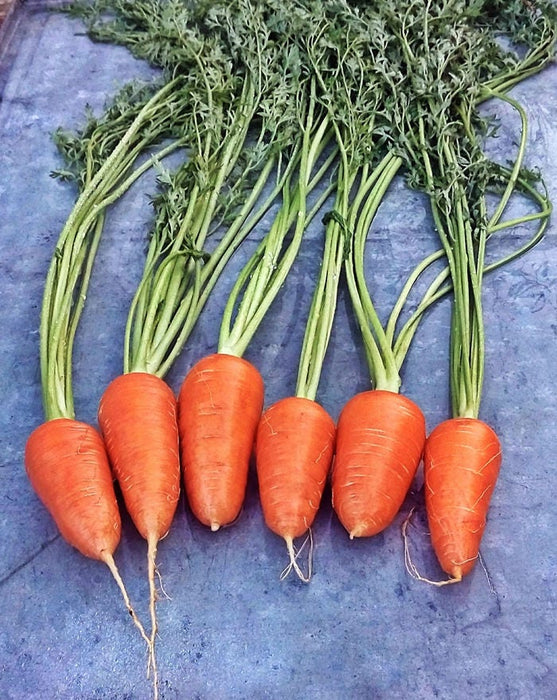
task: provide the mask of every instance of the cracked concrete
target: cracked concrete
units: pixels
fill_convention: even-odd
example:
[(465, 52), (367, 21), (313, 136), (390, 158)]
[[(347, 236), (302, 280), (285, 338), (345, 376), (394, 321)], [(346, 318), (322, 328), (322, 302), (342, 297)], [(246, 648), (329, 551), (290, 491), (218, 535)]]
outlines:
[(44, 550), (54, 542), (55, 542), (62, 536), (58, 533), (48, 540), (40, 544), (36, 550), (32, 554), (19, 564), (5, 574), (0, 577), (0, 588), (9, 581), (12, 577), (17, 575), (37, 557), (42, 554)]

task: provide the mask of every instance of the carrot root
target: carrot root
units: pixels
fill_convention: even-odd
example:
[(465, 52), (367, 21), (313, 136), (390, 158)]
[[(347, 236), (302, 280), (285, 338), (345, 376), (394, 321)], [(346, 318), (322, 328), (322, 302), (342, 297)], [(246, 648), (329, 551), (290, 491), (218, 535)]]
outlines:
[(171, 389), (164, 381), (149, 373), (135, 372), (119, 376), (110, 383), (101, 398), (98, 414), (99, 422), (115, 477), (119, 483), (128, 512), (141, 535), (147, 540), (155, 534), (158, 541), (167, 534), (173, 519), (180, 495), (180, 472), (176, 399)]
[(413, 507), (404, 521), (402, 527), (402, 534), (404, 545), (404, 551), (405, 565), (408, 572), (411, 576), (417, 580), (439, 587), (456, 583), (459, 583), (462, 579), (461, 577), (451, 578), (443, 580), (433, 580), (423, 576), (419, 571), (411, 556), (410, 549), (408, 531), (415, 508)]
[[(302, 581), (309, 582), (312, 575), (313, 541), (311, 528), (318, 510), (333, 456), (335, 437), (335, 423), (325, 410), (313, 400), (294, 396), (280, 400), (267, 409), (260, 420), (256, 438), (256, 464), (261, 505), (266, 525), (286, 542), (290, 562), (279, 577), (282, 581), (293, 569)], [(308, 573), (304, 574), (297, 561), (301, 551), (309, 540)], [(300, 548), (296, 550), (293, 541), (307, 532), (308, 536)]]
[(194, 365), (185, 378), (178, 397), (178, 414), (184, 484), (188, 502), (195, 517), (213, 531), (234, 522), (239, 514), (244, 500), (249, 466), (257, 425), (262, 411), (264, 390), (262, 377), (254, 366), (242, 358), (222, 353), (217, 353), (204, 358)]
[(111, 554), (106, 553), (103, 558), (104, 562), (108, 567), (121, 592), (125, 604), (129, 614), (139, 631), (141, 636), (147, 645), (150, 657), (152, 650), (151, 641), (138, 617), (137, 616), (131, 602), (123, 581), (120, 574), (113, 557)]
[(372, 536), (384, 530), (393, 520), (400, 509), (413, 480), (422, 455), (425, 439), (425, 419), (419, 407), (408, 398), (390, 391), (374, 390), (359, 393), (347, 402), (340, 415), (337, 428), (337, 447), (332, 473), (332, 496), (334, 509), (351, 538)]
[(31, 433), (25, 448), (25, 465), (27, 474), (35, 491), (51, 515), (65, 540), (87, 557), (105, 562), (107, 555), (113, 555), (121, 537), (121, 522), (110, 468), (104, 444), (98, 432), (91, 426), (73, 419), (59, 418), (42, 424)]
[(177, 507), (180, 491), (180, 472), (176, 399), (170, 387), (161, 379), (149, 373), (133, 372), (116, 377), (103, 393), (99, 407), (99, 421), (115, 476), (119, 483), (127, 509), (137, 529), (147, 542), (149, 598), (149, 611), (151, 627), (147, 673), (152, 676), (154, 698), (158, 698), (158, 672), (155, 651), (157, 629), (156, 606), (157, 594), (155, 580), (157, 572), (156, 559), (158, 542), (168, 533)]
[[(305, 583), (309, 583), (312, 577), (313, 571), (313, 538), (311, 528), (309, 528), (307, 536), (298, 550), (294, 545), (292, 538), (288, 536), (284, 537), (286, 544), (289, 557), (289, 564), (282, 570), (280, 577), (281, 581), (288, 577), (293, 569), (300, 580)], [(308, 559), (307, 560), (308, 570), (307, 575), (303, 572), (297, 561), (303, 550), (309, 541)]]
[(110, 467), (102, 438), (93, 427), (74, 419), (60, 418), (43, 423), (31, 434), (27, 442), (25, 452), (25, 463), (27, 474), (37, 494), (54, 519), (64, 539), (87, 557), (103, 562), (109, 569), (120, 591), (129, 614), (151, 654), (151, 642), (133, 607), (113, 556), (120, 539), (121, 523)]
[(148, 539), (148, 551), (147, 555), (148, 561), (149, 603), (149, 608), (151, 624), (150, 647), (150, 653), (148, 669), (152, 670), (153, 678), (154, 696), (155, 700), (158, 696), (158, 672), (155, 651), (155, 644), (158, 627), (156, 612), (156, 608), (157, 594), (155, 580), (155, 575), (157, 571), (156, 560), (158, 540), (157, 536), (151, 535)]
[(424, 455), (424, 469), (426, 508), (433, 547), (443, 570), (455, 579), (461, 579), (471, 571), (479, 555), (480, 542), (485, 528), (488, 509), (501, 464), (501, 445), (495, 433), (484, 421), (473, 418), (453, 418), (442, 423), (435, 428), (427, 440)]
[(312, 525), (318, 510), (333, 457), (336, 431), (334, 421), (320, 405), (312, 400), (300, 397), (288, 397), (278, 401), (265, 411), (259, 423), (256, 440), (256, 464), (261, 504), (266, 524), (278, 536), (291, 541), (303, 535)]

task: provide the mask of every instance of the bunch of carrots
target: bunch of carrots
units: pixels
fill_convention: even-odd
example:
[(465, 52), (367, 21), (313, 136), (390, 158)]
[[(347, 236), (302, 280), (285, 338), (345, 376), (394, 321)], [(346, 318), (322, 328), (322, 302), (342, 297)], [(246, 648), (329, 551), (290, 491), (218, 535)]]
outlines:
[[(542, 237), (552, 205), (522, 165), (527, 141), (527, 115), (508, 90), (550, 62), (557, 34), (554, 9), (547, 3), (445, 0), (363, 3), (334, 0), (200, 2), (97, 0), (71, 4), (67, 10), (85, 20), (92, 39), (122, 44), (161, 70), (155, 84), (126, 86), (98, 119), (91, 117), (81, 133), (56, 135), (67, 165), (59, 174), (76, 182), (80, 194), (56, 245), (43, 297), (40, 351), (45, 421), (28, 439), (25, 461), (30, 481), (70, 545), (108, 565), (146, 645), (156, 693), (156, 563), (158, 544), (171, 527), (183, 484), (194, 517), (214, 531), (235, 521), (241, 510), (253, 452), (265, 522), (286, 544), (290, 570), (309, 582), (312, 570), (311, 528), (330, 478), (333, 508), (351, 538), (373, 536), (390, 525), (398, 514), (424, 456), (425, 500), (433, 546), (448, 580), (432, 581), (418, 570), (406, 542), (406, 563), (413, 576), (438, 584), (459, 582), (474, 567), (501, 459), (500, 443), (493, 429), (479, 418), (486, 336), (482, 314), (482, 284), (487, 273), (525, 253)], [(123, 332), (124, 368), (101, 396), (98, 415), (100, 431), (75, 419), (72, 390), (72, 349), (107, 211), (147, 169), (158, 169), (158, 189), (143, 271)], [(307, 320), (294, 394), (265, 409), (264, 378), (243, 356), (295, 264), (308, 226), (321, 213), (324, 233), (321, 267)], [(379, 318), (373, 291), (373, 220), (394, 179), (400, 173), (428, 197), (440, 248), (422, 259), (402, 283), (386, 322)], [(401, 392), (401, 368), (424, 315), (443, 297), (451, 296), (450, 381), (453, 416), (427, 435), (424, 412)], [(349, 399), (336, 422), (315, 399), (334, 321), (339, 283), (345, 280), (370, 374), (371, 388)], [(228, 262), (261, 221), (270, 221), (266, 234), (237, 277), (225, 306), (216, 352), (193, 365), (177, 394), (163, 380), (182, 350)], [(135, 612), (113, 559), (120, 537), (120, 513), (112, 479), (118, 482), (124, 504), (147, 546), (151, 630), (148, 634)], [(489, 122), (477, 109), (486, 100), (503, 100), (517, 110), (522, 124), (513, 163), (497, 164), (484, 155)], [(528, 221), (533, 235), (510, 251), (496, 252), (502, 233)], [(523, 217), (504, 220), (510, 200), (521, 196), (530, 209)], [(163, 161), (169, 153), (182, 154), (182, 162), (171, 172)], [(305, 542), (310, 541), (307, 571), (298, 560)], [(506, 35), (520, 50), (503, 49), (499, 36)]]

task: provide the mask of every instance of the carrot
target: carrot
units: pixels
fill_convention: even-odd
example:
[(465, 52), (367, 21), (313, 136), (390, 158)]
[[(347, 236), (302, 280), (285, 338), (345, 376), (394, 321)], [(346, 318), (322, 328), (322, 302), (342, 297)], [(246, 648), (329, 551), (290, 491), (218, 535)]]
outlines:
[(424, 458), (425, 496), (429, 526), (433, 546), (442, 568), (454, 579), (459, 580), (471, 571), (478, 556), (480, 543), (484, 530), (490, 501), (499, 472), (501, 461), (501, 447), (495, 432), (484, 421), (473, 418), (452, 418), (438, 425), (431, 433), (426, 443)]
[(395, 333), (398, 317), (416, 280), (439, 255), (428, 256), (412, 273), (403, 287), (385, 327), (380, 319), (366, 285), (364, 257), (367, 236), (378, 208), (401, 165), (401, 160), (393, 153), (389, 153), (372, 169), (367, 163), (361, 167), (357, 163), (347, 164), (345, 179), (357, 189), (351, 197), (346, 196), (341, 206), (335, 206), (334, 217), (353, 235), (344, 266), (353, 309), (361, 331), (362, 341), (374, 389), (357, 394), (348, 401), (341, 412), (337, 425), (336, 450), (331, 477), (333, 508), (351, 538), (372, 536), (384, 530), (393, 520), (401, 506), (414, 477), (421, 458), (425, 441), (425, 419), (419, 407), (409, 399), (398, 393), (401, 382), (400, 369), (418, 323), (414, 323), (403, 345), (399, 347)]
[(256, 463), (262, 509), (267, 526), (276, 534), (285, 540), (293, 567), (301, 578), (305, 580), (296, 564), (293, 540), (302, 535), (311, 527), (318, 511), (333, 456), (335, 435), (335, 423), (324, 408), (311, 399), (293, 395), (278, 401), (265, 411), (259, 423), (256, 439)]
[[(295, 395), (279, 400), (266, 410), (259, 423), (256, 439), (256, 464), (261, 504), (265, 522), (272, 532), (285, 540), (290, 561), (280, 577), (285, 578), (293, 569), (302, 581), (309, 582), (312, 575), (313, 539), (311, 529), (318, 511), (333, 457), (336, 428), (334, 421), (323, 407), (316, 402), (316, 397), (336, 310), (338, 289), (347, 241), (347, 232), (332, 215), (322, 219), (325, 226), (325, 242), (319, 274), (307, 320), (299, 361)], [(308, 539), (310, 543), (307, 574), (303, 573), (297, 559)], [(344, 196), (342, 163), (337, 185), (336, 206)], [(308, 532), (308, 537), (298, 550), (294, 545), (294, 540)]]
[[(151, 86), (140, 89), (128, 86), (121, 91), (100, 119), (90, 117), (84, 131), (76, 135), (58, 132), (56, 137), (68, 163), (69, 172), (80, 184), (80, 193), (59, 236), (46, 278), (42, 302), (40, 328), (40, 358), (43, 405), (46, 421), (31, 434), (26, 447), (25, 462), (30, 481), (56, 522), (64, 538), (82, 553), (107, 565), (119, 587), (130, 615), (147, 645), (150, 660), (154, 648), (135, 612), (114, 561), (114, 552), (119, 542), (121, 526), (108, 458), (101, 437), (93, 428), (75, 420), (72, 374), (72, 359), (74, 340), (85, 304), (95, 258), (102, 234), (107, 208), (124, 194), (142, 174), (184, 143), (178, 137), (169, 142), (185, 112), (168, 95), (178, 83), (177, 79), (159, 89)], [(137, 164), (139, 157), (161, 140), (168, 143)]]
[(133, 372), (118, 377), (109, 384), (100, 401), (98, 414), (99, 422), (116, 479), (118, 480), (127, 509), (140, 534), (155, 548), (157, 542), (168, 533), (179, 500), (180, 488), (180, 475), (175, 395), (164, 381), (149, 373)]
[(28, 477), (36, 493), (53, 518), (64, 539), (85, 556), (105, 563), (111, 572), (123, 596), (127, 609), (148, 646), (150, 641), (134, 611), (113, 557), (121, 537), (121, 520), (113, 485), (112, 477), (104, 444), (98, 432), (88, 424), (64, 417), (48, 420), (35, 429), (28, 438), (25, 449), (25, 466)]
[[(143, 372), (132, 372), (121, 375), (112, 381), (106, 389), (99, 404), (98, 419), (114, 474), (120, 486), (127, 510), (140, 534), (148, 542), (148, 575), (150, 595), (150, 609), (152, 625), (151, 642), (153, 646), (157, 627), (155, 611), (156, 593), (155, 582), (157, 543), (168, 533), (176, 510), (180, 492), (180, 472), (176, 400), (172, 391), (164, 381), (152, 374)], [(155, 676), (156, 670), (154, 655), (151, 659)]]
[(380, 532), (390, 524), (399, 510), (414, 477), (421, 458), (425, 440), (425, 419), (419, 407), (405, 396), (389, 391), (374, 390), (357, 394), (344, 407), (338, 421), (336, 455), (332, 475), (332, 493), (334, 509), (351, 538), (372, 536)]
[(102, 561), (112, 556), (119, 542), (121, 531), (121, 522), (104, 445), (100, 436), (93, 427), (78, 421), (62, 418), (45, 422), (34, 430), (28, 439), (25, 451), (25, 463), (27, 474), (33, 487), (46, 507), (52, 515), (64, 539), (85, 556)]
[(192, 512), (198, 520), (215, 531), (236, 519), (242, 506), (256, 431), (263, 407), (264, 391), (263, 381), (257, 369), (242, 357), (273, 301), (281, 289), (298, 253), (305, 229), (329, 193), (328, 187), (312, 208), (308, 208), (308, 196), (328, 173), (335, 151), (321, 159), (330, 137), (328, 120), (316, 110), (315, 87), (312, 83), (309, 97), (300, 85), (298, 106), (306, 106), (299, 117), (302, 124), (300, 151), (295, 150), (287, 167), (288, 173), (281, 188), (282, 201), (267, 233), (239, 274), (227, 300), (221, 324), (217, 352), (199, 361), (187, 374), (178, 397), (181, 452), (185, 489)]
[(256, 367), (242, 358), (217, 352), (202, 359), (191, 368), (182, 385), (178, 399), (178, 416), (181, 441), (181, 455), (185, 489), (190, 507), (197, 519), (215, 531), (236, 519), (242, 507), (255, 434), (263, 405), (264, 388), (262, 379)]

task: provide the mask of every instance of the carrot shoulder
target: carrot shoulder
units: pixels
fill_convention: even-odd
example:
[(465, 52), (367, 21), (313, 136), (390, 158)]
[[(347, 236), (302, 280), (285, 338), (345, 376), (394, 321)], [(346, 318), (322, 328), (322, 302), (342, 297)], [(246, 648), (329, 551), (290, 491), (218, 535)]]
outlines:
[(425, 419), (419, 407), (408, 398), (394, 392), (379, 390), (371, 390), (355, 395), (344, 407), (338, 421), (336, 454), (332, 474), (332, 488), (333, 506), (341, 522), (352, 538), (375, 535), (387, 527), (392, 521), (399, 510), (410, 487), (421, 458), (425, 441)]
[(483, 421), (473, 418), (453, 418), (442, 423), (433, 430), (426, 443), (424, 459), (425, 494), (428, 519), (434, 549), (443, 570), (457, 581), (471, 571), (478, 556), (480, 543), (484, 531), (489, 504), (501, 466), (501, 448), (496, 433)]
[(107, 562), (112, 556), (118, 545), (121, 533), (121, 521), (114, 490), (111, 472), (103, 442), (97, 431), (92, 427), (75, 419), (59, 418), (44, 423), (34, 430), (28, 439), (25, 450), (25, 460), (26, 472), (35, 491), (53, 518), (64, 539), (84, 555), (97, 560)]
[(242, 358), (217, 352), (204, 358), (194, 365), (185, 378), (178, 397), (178, 415), (185, 490), (190, 507), (197, 519), (214, 530), (235, 520), (240, 512), (244, 499), (250, 458), (252, 453), (255, 434), (263, 406), (264, 390), (263, 381), (257, 369), (250, 363)]

